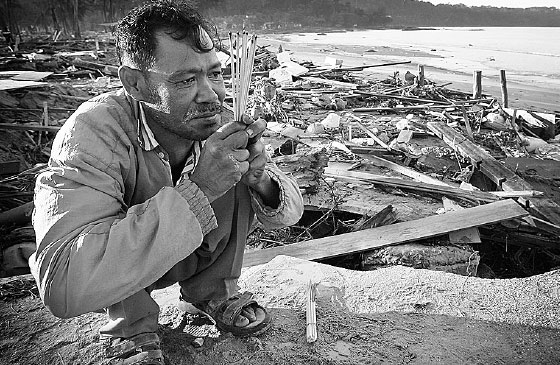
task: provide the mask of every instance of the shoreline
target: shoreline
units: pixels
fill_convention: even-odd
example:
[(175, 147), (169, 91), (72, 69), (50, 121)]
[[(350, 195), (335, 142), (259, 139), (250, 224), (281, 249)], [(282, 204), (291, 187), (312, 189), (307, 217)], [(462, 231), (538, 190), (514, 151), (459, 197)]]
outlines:
[[(420, 64), (424, 65), (426, 79), (441, 85), (451, 83), (447, 88), (464, 92), (471, 93), (473, 85), (473, 74), (458, 69), (449, 64), (444, 56), (431, 54), (416, 48), (408, 47), (382, 46), (364, 50), (363, 46), (288, 41), (290, 37), (298, 36), (300, 32), (283, 34), (260, 34), (259, 43), (268, 46), (276, 52), (280, 44), (287, 51), (291, 53), (292, 59), (298, 62), (309, 61), (318, 66), (324, 65), (326, 56), (343, 60), (343, 67), (352, 67), (402, 61), (413, 61), (409, 64), (375, 68), (369, 68), (359, 72), (366, 77), (381, 80), (391, 77), (395, 71), (399, 71), (401, 77), (408, 71), (416, 74)], [(540, 77), (514, 74), (508, 75), (506, 71), (509, 107), (534, 111), (560, 114), (560, 90), (559, 80)], [(495, 74), (490, 74), (483, 72), (483, 78), (482, 83), (483, 93), (501, 101), (501, 86), (499, 73)], [(353, 34), (349, 31), (348, 36)]]

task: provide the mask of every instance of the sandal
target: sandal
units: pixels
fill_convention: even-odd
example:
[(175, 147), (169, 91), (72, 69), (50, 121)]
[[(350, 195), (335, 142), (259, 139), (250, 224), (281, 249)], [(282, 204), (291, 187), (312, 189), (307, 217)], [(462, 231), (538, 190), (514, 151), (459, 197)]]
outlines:
[[(268, 312), (253, 299), (253, 294), (249, 292), (235, 295), (226, 300), (213, 300), (200, 303), (193, 303), (193, 306), (209, 315), (215, 322), (218, 329), (223, 332), (229, 332), (238, 337), (247, 337), (260, 335), (270, 328), (272, 323), (272, 319)], [(260, 309), (260, 315), (255, 317), (254, 321), (245, 326), (241, 327), (235, 325), (237, 318), (241, 315), (243, 310), (252, 306), (253, 310)]]
[(129, 338), (111, 338), (106, 342), (105, 355), (109, 360), (108, 365), (165, 365), (163, 354), (160, 348), (160, 341), (157, 333), (142, 333)]

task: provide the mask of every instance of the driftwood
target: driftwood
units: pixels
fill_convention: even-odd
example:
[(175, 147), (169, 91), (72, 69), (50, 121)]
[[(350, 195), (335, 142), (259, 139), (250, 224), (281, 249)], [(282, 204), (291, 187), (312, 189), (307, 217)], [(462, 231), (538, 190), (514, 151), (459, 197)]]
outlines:
[(431, 246), (414, 243), (400, 245), (383, 247), (379, 249), (363, 254), (362, 264), (362, 268), (366, 270), (372, 270), (383, 267), (395, 265), (402, 265), (412, 267), (419, 269), (425, 269), (448, 272), (460, 275), (469, 276), (476, 274), (480, 260), (480, 255), (470, 247), (460, 247), (453, 245), (437, 245)]
[(412, 178), (417, 181), (432, 184), (434, 185), (449, 186), (449, 185), (439, 180), (410, 168), (387, 160), (377, 156), (368, 156), (367, 159), (371, 161), (374, 165), (384, 167), (392, 170), (401, 174)]
[(477, 191), (467, 191), (449, 186), (438, 185), (402, 179), (376, 175), (368, 173), (343, 170), (330, 167), (325, 168), (325, 176), (332, 177), (343, 181), (356, 182), (366, 182), (375, 184), (416, 191), (420, 191), (445, 196), (463, 199), (469, 201), (492, 202), (500, 199), (497, 196), (487, 192)]

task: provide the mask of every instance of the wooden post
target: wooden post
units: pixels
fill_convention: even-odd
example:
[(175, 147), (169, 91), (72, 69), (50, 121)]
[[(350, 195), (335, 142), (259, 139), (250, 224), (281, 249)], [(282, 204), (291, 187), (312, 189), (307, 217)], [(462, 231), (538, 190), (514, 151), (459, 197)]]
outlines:
[(472, 130), (468, 116), (466, 109), (464, 105), (461, 105), (461, 109), (463, 114), (463, 117), (465, 121), (465, 125), (468, 136), (472, 139), (474, 138)]
[(95, 58), (98, 59), (98, 53), (100, 49), (99, 47), (99, 43), (98, 39), (95, 39), (95, 48), (94, 55), (95, 53)]
[(418, 85), (420, 86), (424, 86), (425, 78), (424, 69), (424, 65), (418, 65)]
[(482, 71), (474, 71), (473, 78), (473, 99), (477, 99), (481, 97), (482, 93)]
[(49, 125), (49, 118), (48, 103), (49, 102), (45, 101), (43, 103), (43, 125), (48, 127)]
[(79, 0), (74, 0), (73, 7), (73, 14), (74, 30), (74, 34), (76, 39), (81, 39), (81, 33), (79, 23), (79, 18), (78, 14), (79, 14), (78, 8), (79, 4)]
[(502, 105), (504, 108), (508, 108), (508, 96), (507, 85), (506, 74), (505, 70), (500, 70), (500, 80), (501, 84), (502, 100)]
[[(49, 120), (48, 111), (48, 105), (47, 101), (44, 101), (43, 104), (43, 116), (40, 123), (42, 127), (43, 126), (48, 126), (49, 124), (48, 118)], [(42, 139), (43, 131), (39, 131), (37, 143), (38, 146), (40, 146)], [(45, 132), (45, 136), (47, 133), (48, 132)]]

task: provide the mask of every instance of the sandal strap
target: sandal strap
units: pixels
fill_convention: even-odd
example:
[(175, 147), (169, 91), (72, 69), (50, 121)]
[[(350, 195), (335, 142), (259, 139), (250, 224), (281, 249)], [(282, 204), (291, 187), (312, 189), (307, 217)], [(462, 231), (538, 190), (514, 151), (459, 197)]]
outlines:
[(145, 351), (132, 356), (123, 360), (123, 362), (117, 365), (164, 365), (164, 360), (163, 355), (161, 350), (148, 350), (150, 351)]
[[(125, 356), (137, 351), (141, 351), (143, 347), (149, 346), (155, 348), (159, 348), (160, 342), (158, 335), (155, 333), (142, 333), (127, 339), (118, 339), (118, 342), (114, 343), (115, 339), (106, 347), (105, 352), (106, 357), (110, 358), (115, 357), (120, 357)], [(148, 350), (143, 352), (149, 352)]]
[(244, 308), (252, 304), (256, 304), (257, 302), (251, 298), (253, 298), (253, 294), (250, 292), (244, 292), (243, 294), (239, 294), (232, 297), (224, 302), (225, 307), (223, 311), (222, 318), (222, 322), (227, 325), (234, 325), (236, 319)]
[(111, 360), (110, 365), (163, 365), (165, 364), (163, 355), (161, 350), (147, 350), (149, 351), (144, 351), (124, 359), (120, 358), (116, 358)]

